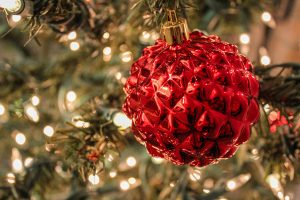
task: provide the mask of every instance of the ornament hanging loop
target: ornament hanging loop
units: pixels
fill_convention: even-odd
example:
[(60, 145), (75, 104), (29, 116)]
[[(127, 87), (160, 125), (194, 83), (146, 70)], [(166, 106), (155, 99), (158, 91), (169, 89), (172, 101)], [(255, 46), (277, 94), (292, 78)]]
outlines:
[(169, 10), (168, 8), (167, 13), (167, 17), (168, 21), (162, 26), (162, 33), (165, 41), (170, 45), (176, 44), (180, 44), (184, 41), (189, 39), (189, 33), (187, 23), (185, 19), (179, 18), (177, 16), (175, 10)]

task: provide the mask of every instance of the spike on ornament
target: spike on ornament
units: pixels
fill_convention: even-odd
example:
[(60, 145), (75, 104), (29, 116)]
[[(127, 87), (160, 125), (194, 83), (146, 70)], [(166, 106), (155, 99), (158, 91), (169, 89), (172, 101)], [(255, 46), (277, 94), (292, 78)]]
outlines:
[(257, 121), (259, 117), (258, 100), (259, 84), (252, 72), (252, 66), (249, 60), (239, 53), (236, 46), (222, 41), (218, 37), (213, 35), (207, 36), (200, 32), (193, 32), (185, 36), (186, 30), (184, 20), (178, 19), (172, 11), (168, 22), (163, 26), (164, 40), (158, 39), (155, 45), (145, 48), (142, 55), (132, 66), (130, 72), (131, 74), (126, 83), (124, 89), (127, 96), (122, 109), (132, 121), (132, 130), (138, 141), (144, 144), (151, 156), (164, 158), (178, 165), (188, 164), (194, 166), (204, 166), (232, 156), (240, 145), (249, 139), (251, 125)]

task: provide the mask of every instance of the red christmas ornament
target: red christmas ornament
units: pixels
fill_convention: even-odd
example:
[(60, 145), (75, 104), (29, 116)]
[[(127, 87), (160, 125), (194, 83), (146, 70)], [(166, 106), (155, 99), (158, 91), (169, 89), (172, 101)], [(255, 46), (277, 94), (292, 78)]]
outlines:
[(169, 45), (166, 41), (159, 39), (154, 46), (145, 48), (142, 56), (132, 65), (130, 75), (124, 88), (127, 96), (122, 109), (128, 117), (132, 119), (132, 130), (139, 142), (144, 144), (152, 156), (164, 158), (178, 165), (188, 164), (194, 166), (204, 166), (232, 156), (240, 145), (250, 138), (250, 126), (259, 119), (259, 109), (257, 100), (259, 89), (259, 83), (251, 72), (252, 66), (247, 58), (239, 54), (236, 46), (222, 41), (216, 36), (207, 36), (200, 32), (192, 32), (189, 39), (184, 41), (180, 44)]

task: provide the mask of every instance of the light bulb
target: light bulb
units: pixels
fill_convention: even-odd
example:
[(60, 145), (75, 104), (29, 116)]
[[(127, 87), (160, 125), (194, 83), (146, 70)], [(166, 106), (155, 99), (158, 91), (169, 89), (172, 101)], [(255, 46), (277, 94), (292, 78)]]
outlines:
[(128, 157), (126, 160), (127, 165), (131, 167), (137, 166), (136, 165), (137, 162), (135, 158), (131, 156), (132, 157)]
[(112, 178), (116, 177), (117, 173), (115, 170), (112, 170), (109, 174), (110, 177)]
[(152, 157), (151, 159), (153, 163), (158, 164), (160, 164), (164, 162), (164, 159), (163, 159), (159, 157)]
[(136, 179), (134, 177), (130, 177), (128, 180), (128, 182), (132, 185), (136, 183)]
[(33, 158), (29, 157), (25, 159), (24, 164), (25, 167), (30, 167), (33, 162)]
[(120, 186), (121, 190), (125, 191), (129, 189), (130, 187), (129, 183), (125, 180), (124, 180), (120, 182)]
[(236, 189), (237, 186), (235, 181), (231, 180), (229, 181), (228, 181), (226, 185), (229, 190), (231, 191), (235, 189)]
[(31, 101), (32, 105), (36, 106), (39, 105), (40, 101), (40, 98), (37, 96), (35, 95), (31, 97)]
[(12, 15), (11, 17), (12, 21), (16, 23), (18, 22), (23, 18), (19, 15)]
[(105, 39), (109, 39), (110, 35), (108, 32), (105, 32), (103, 35), (104, 40)]
[(132, 52), (128, 51), (127, 51), (121, 54), (121, 60), (126, 63), (130, 62), (131, 60), (132, 62)]
[(22, 171), (23, 169), (23, 164), (21, 159), (14, 159), (12, 163), (12, 165), (13, 171), (17, 173)]
[(0, 7), (4, 8), (5, 9), (10, 12), (15, 13), (20, 12), (22, 8), (24, 5), (24, 1), (22, 0), (0, 0)]
[(73, 40), (77, 38), (77, 33), (74, 31), (73, 31), (69, 33), (68, 36), (68, 40)]
[(46, 136), (51, 137), (54, 135), (54, 130), (52, 126), (47, 125), (47, 126), (44, 127), (43, 132)]
[(250, 42), (250, 38), (249, 34), (245, 33), (244, 33), (240, 35), (240, 42), (243, 44), (249, 44)]
[(8, 173), (6, 176), (6, 178), (7, 182), (11, 184), (15, 183), (15, 175), (12, 173)]
[(95, 185), (99, 184), (100, 180), (100, 179), (98, 175), (94, 175), (93, 174), (89, 175), (88, 179), (91, 184)]
[(73, 91), (68, 91), (66, 95), (66, 97), (67, 101), (72, 102), (74, 102), (77, 98), (77, 94)]
[(261, 62), (261, 64), (265, 65), (269, 65), (271, 62), (271, 60), (269, 56), (265, 55), (263, 55), (260, 60)]
[(0, 116), (5, 114), (5, 109), (4, 105), (0, 103)]
[(130, 127), (132, 122), (124, 113), (120, 112), (119, 112), (113, 115), (113, 121), (114, 125), (115, 125), (122, 128), (122, 129), (126, 129)]
[(17, 133), (15, 137), (15, 139), (16, 143), (20, 145), (24, 145), (26, 141), (26, 136), (22, 133)]
[(111, 51), (111, 47), (105, 47), (103, 50), (103, 54), (107, 56), (110, 55), (111, 55), (112, 49)]
[(38, 111), (34, 106), (30, 105), (26, 105), (25, 108), (25, 113), (28, 118), (34, 122), (38, 122), (39, 120), (39, 113)]
[(70, 48), (72, 51), (76, 51), (80, 49), (80, 44), (77, 42), (75, 41), (70, 43)]
[(270, 22), (272, 18), (272, 17), (270, 13), (266, 11), (264, 11), (261, 16), (262, 21), (265, 22)]
[(194, 170), (191, 174), (190, 172), (190, 176), (189, 174), (190, 180), (191, 180), (195, 182), (201, 179), (201, 176), (200, 171), (196, 170)]

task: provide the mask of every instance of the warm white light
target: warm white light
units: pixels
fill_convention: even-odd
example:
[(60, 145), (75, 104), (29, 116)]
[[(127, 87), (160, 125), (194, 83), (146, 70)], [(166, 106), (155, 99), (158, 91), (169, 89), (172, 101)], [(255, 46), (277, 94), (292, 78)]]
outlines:
[(7, 182), (11, 184), (15, 183), (15, 175), (12, 173), (8, 173), (6, 176), (6, 178)]
[(240, 42), (243, 44), (249, 44), (250, 42), (250, 38), (249, 34), (245, 33), (244, 33), (240, 35)]
[(33, 162), (33, 158), (29, 157), (25, 159), (24, 164), (25, 167), (30, 167)]
[(173, 181), (171, 184), (170, 182), (170, 187), (175, 187), (175, 183)]
[(75, 51), (79, 50), (80, 46), (81, 45), (77, 42), (75, 41), (70, 43), (70, 49), (73, 51)]
[(142, 35), (144, 39), (149, 39), (151, 36), (149, 32), (145, 31), (144, 32), (143, 30)]
[(129, 183), (126, 181), (124, 180), (120, 182), (120, 186), (121, 190), (125, 191), (129, 189), (130, 187)]
[(69, 33), (68, 36), (68, 40), (73, 40), (77, 38), (77, 33), (74, 31), (73, 31)]
[(68, 91), (66, 95), (66, 97), (67, 101), (72, 102), (74, 102), (77, 98), (77, 94), (73, 91)]
[(15, 139), (16, 143), (20, 145), (24, 145), (26, 141), (26, 136), (22, 133), (17, 133), (15, 137)]
[(271, 175), (268, 176), (266, 180), (268, 184), (269, 184), (271, 188), (276, 189), (280, 188), (281, 186), (279, 180), (276, 175), (271, 174)]
[(126, 63), (132, 61), (132, 52), (128, 51), (121, 54), (121, 60)]
[(272, 18), (272, 17), (270, 13), (266, 11), (264, 11), (261, 16), (262, 21), (265, 22), (270, 22)]
[(19, 15), (12, 15), (11, 17), (12, 21), (16, 23), (18, 22), (23, 18)]
[(33, 106), (32, 105), (29, 105), (25, 106), (25, 113), (29, 119), (33, 121), (34, 122), (38, 122), (39, 120), (39, 113), (37, 109)]
[(284, 199), (285, 200), (291, 200), (290, 196), (286, 195)]
[(261, 62), (261, 64), (265, 65), (269, 65), (271, 62), (271, 60), (269, 56), (265, 55), (263, 56), (262, 56), (260, 60)]
[(200, 171), (195, 171), (193, 172), (189, 175), (190, 179), (191, 180), (195, 182), (201, 179)]
[(158, 164), (160, 164), (164, 162), (164, 159), (157, 157), (152, 157), (151, 159), (153, 163)]
[(110, 154), (109, 153), (107, 159), (110, 163), (111, 162), (114, 160), (114, 157)]
[(13, 171), (17, 173), (17, 172), (21, 172), (23, 169), (23, 164), (21, 159), (14, 159), (12, 163), (12, 165)]
[(46, 136), (51, 137), (54, 135), (54, 128), (51, 126), (48, 125), (44, 127), (43, 132)]
[(4, 105), (0, 103), (0, 116), (5, 114), (5, 109)]
[(113, 178), (117, 176), (117, 172), (114, 170), (112, 170), (109, 174), (110, 177)]
[(127, 165), (131, 167), (137, 166), (136, 165), (137, 161), (136, 160), (134, 157), (128, 157), (126, 160)]
[(72, 121), (76, 127), (82, 128), (86, 128), (90, 127), (90, 123), (88, 122), (83, 121), (81, 120), (81, 116), (74, 116), (72, 119)]
[(111, 35), (107, 32), (106, 31), (103, 35), (104, 40), (105, 39), (108, 39), (110, 36)]
[(136, 183), (136, 179), (134, 177), (130, 177), (128, 180), (128, 182), (132, 185)]
[(111, 54), (112, 50), (111, 51), (111, 47), (105, 47), (103, 50), (103, 54), (107, 56)]
[(1, 7), (9, 11), (10, 12), (17, 12), (22, 8), (22, 4), (25, 3), (21, 0), (0, 0), (0, 7)]
[(99, 184), (100, 180), (100, 179), (98, 175), (94, 175), (93, 174), (89, 175), (88, 179), (91, 184), (95, 185)]
[(114, 125), (115, 125), (122, 128), (123, 129), (129, 128), (130, 127), (132, 122), (124, 113), (120, 112), (119, 112), (115, 114), (114, 113), (113, 120)]
[(203, 192), (207, 194), (210, 193), (210, 190), (206, 189), (203, 189)]
[(32, 105), (36, 106), (39, 105), (40, 101), (40, 98), (37, 96), (35, 95), (31, 97), (31, 101)]
[(283, 199), (284, 197), (283, 192), (278, 192), (277, 195), (279, 199)]
[(228, 181), (226, 185), (229, 190), (233, 190), (236, 189), (237, 186), (235, 181), (231, 180), (229, 181)]

